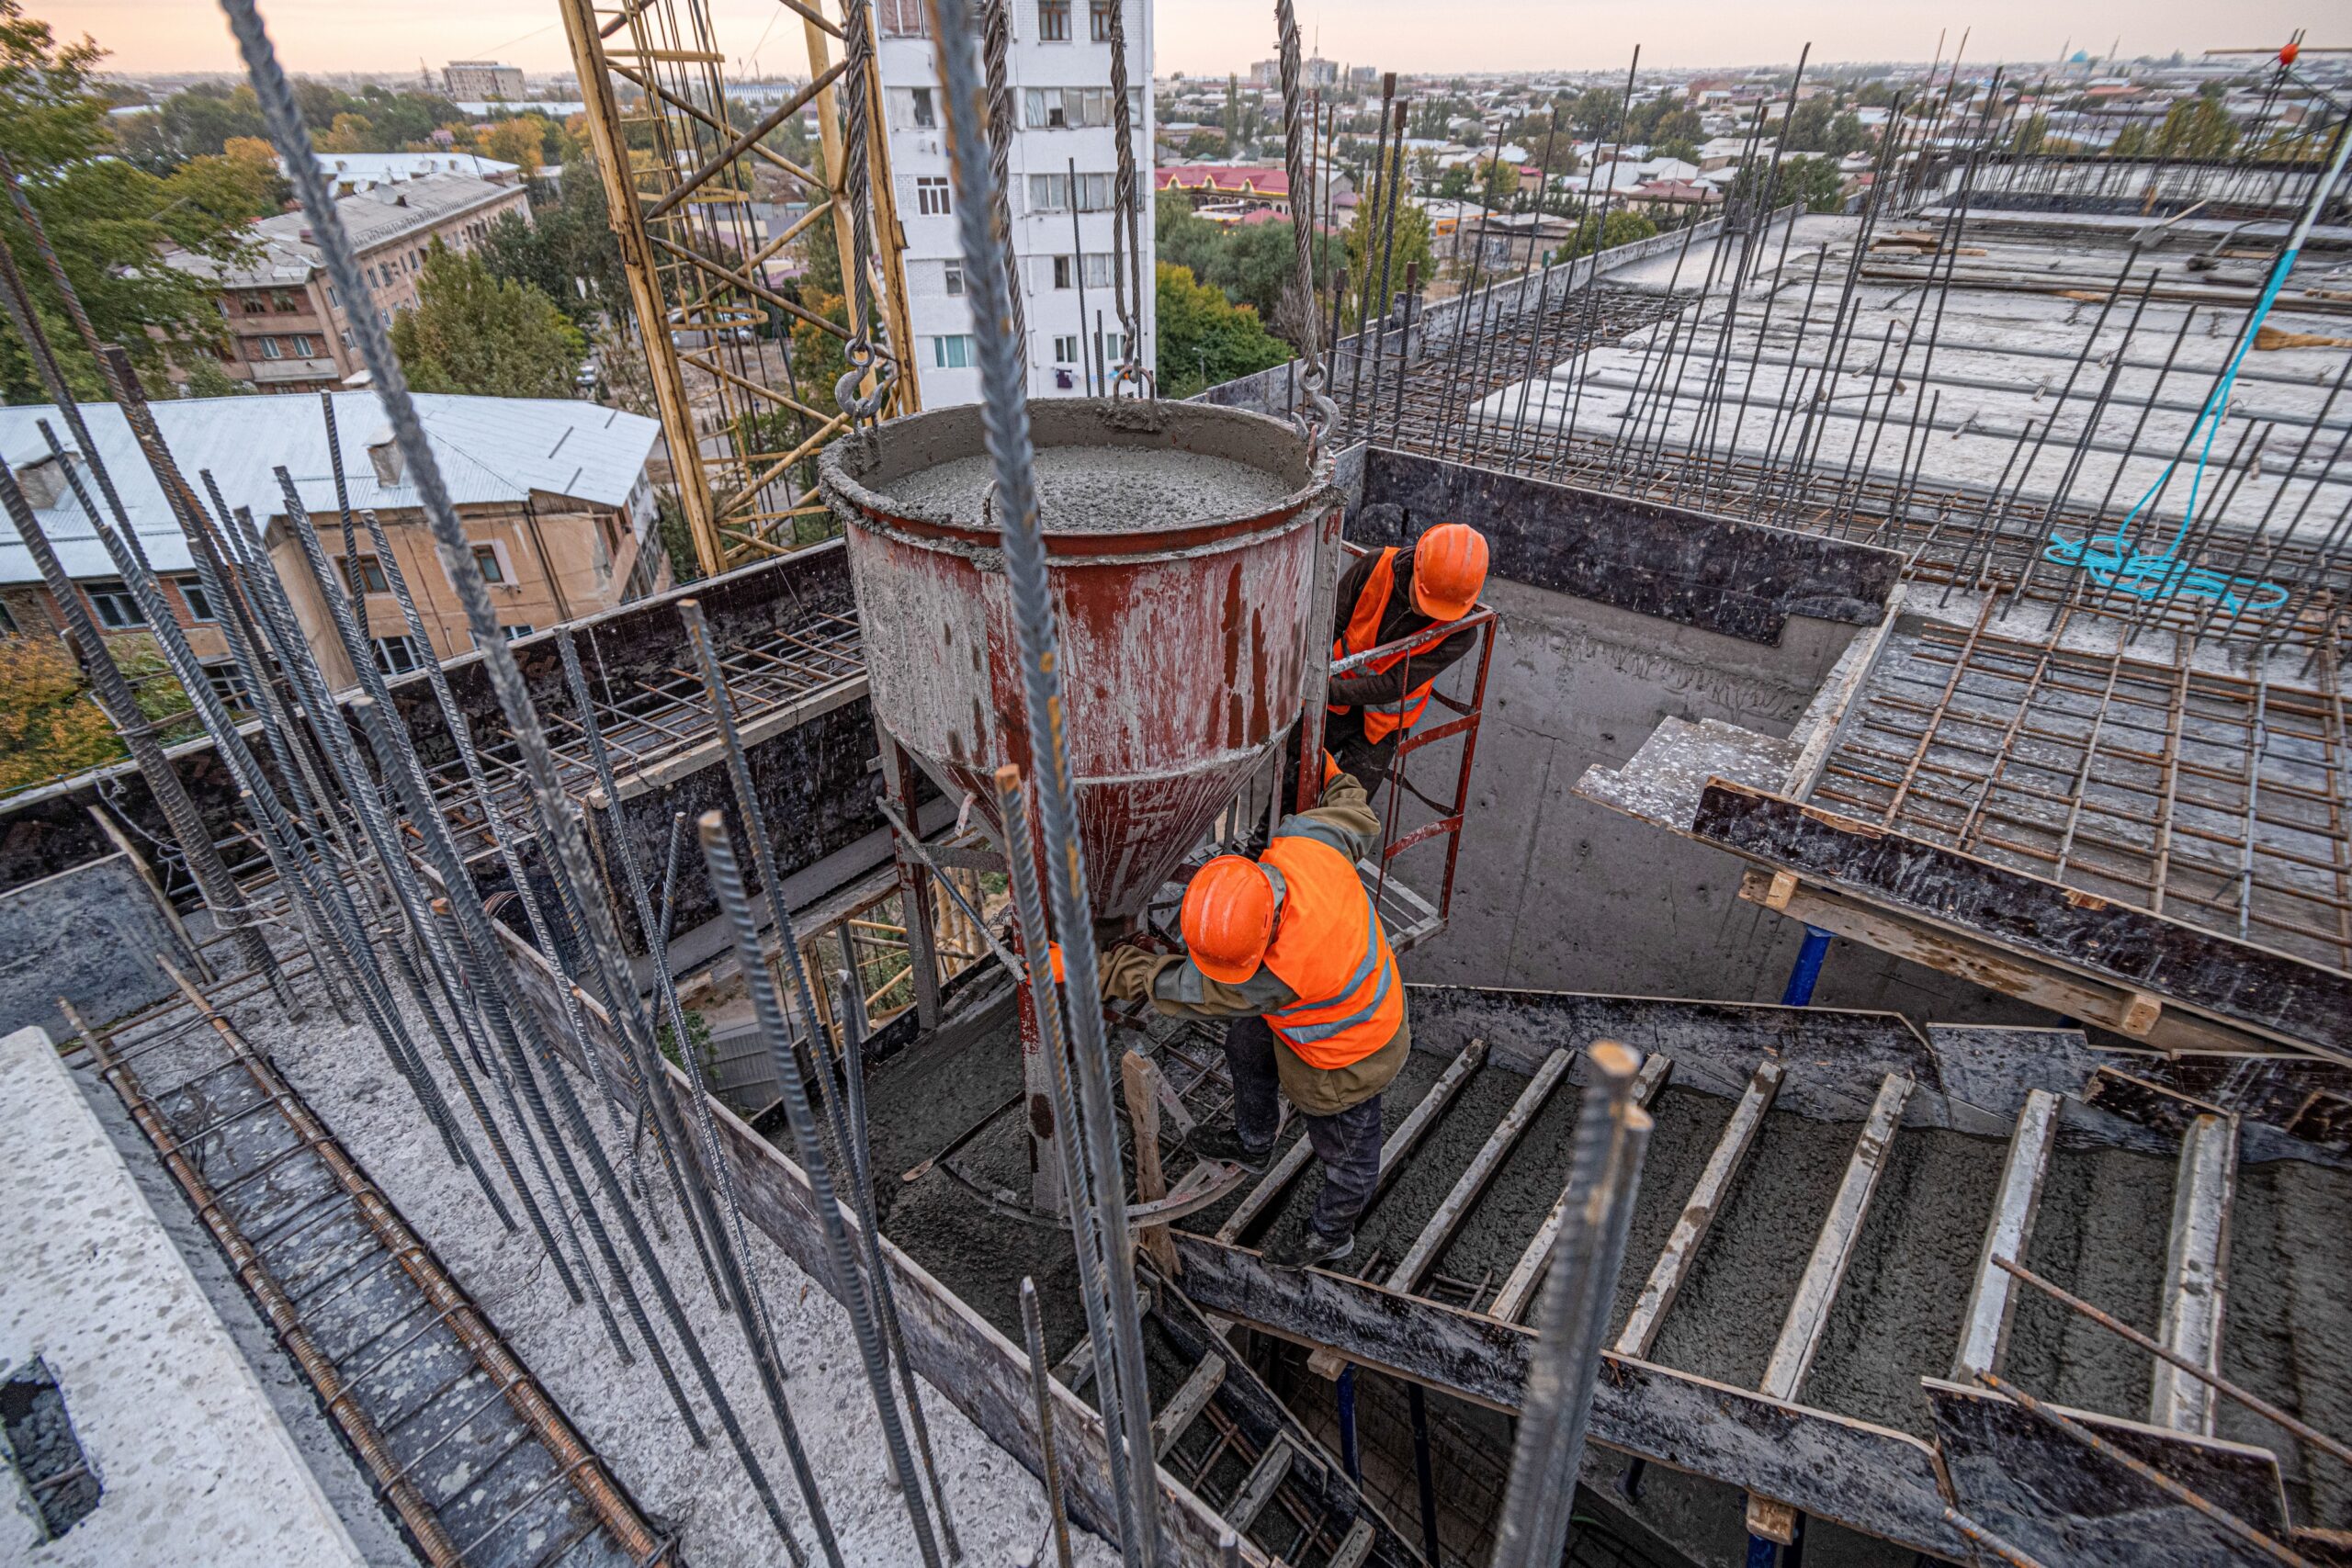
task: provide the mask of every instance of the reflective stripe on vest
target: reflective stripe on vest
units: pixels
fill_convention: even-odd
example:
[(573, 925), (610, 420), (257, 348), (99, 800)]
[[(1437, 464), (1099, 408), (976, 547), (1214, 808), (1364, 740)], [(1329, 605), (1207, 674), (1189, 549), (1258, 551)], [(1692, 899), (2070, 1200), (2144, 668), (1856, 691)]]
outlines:
[[(1378, 627), (1395, 590), (1395, 560), (1399, 549), (1391, 546), (1380, 551), (1353, 607), (1343, 636), (1333, 643), (1333, 661), (1379, 647)], [(1426, 709), (1435, 676), (1408, 691), (1398, 703), (1363, 705), (1363, 720), (1366, 742), (1374, 743), (1418, 722)], [(1408, 656), (1402, 651), (1374, 660), (1363, 668), (1369, 672), (1385, 673)], [(1328, 709), (1334, 714), (1346, 712), (1346, 705), (1333, 704)]]
[(1312, 837), (1280, 832), (1260, 858), (1283, 879), (1284, 896), (1275, 935), (1262, 963), (1296, 994), (1298, 999), (1264, 1016), (1277, 1035), (1309, 1066), (1327, 1070), (1346, 1067), (1388, 1045), (1404, 1021), (1404, 993), (1392, 952), (1357, 870), (1343, 853)]

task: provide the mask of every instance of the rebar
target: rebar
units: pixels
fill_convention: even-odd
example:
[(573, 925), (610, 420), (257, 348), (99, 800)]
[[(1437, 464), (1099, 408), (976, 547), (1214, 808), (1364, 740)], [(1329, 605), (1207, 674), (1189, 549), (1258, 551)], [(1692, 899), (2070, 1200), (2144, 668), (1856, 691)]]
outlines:
[(1570, 1171), (1557, 1249), (1537, 1307), (1537, 1329), (1494, 1555), (1495, 1568), (1550, 1568), (1563, 1560), (1583, 1446), (1651, 1119), (1632, 1098), (1640, 1057), (1624, 1046), (1604, 1040), (1589, 1049), (1587, 1058), (1598, 1079), (1584, 1095), (1569, 1152)]
[[(1074, 805), (1051, 601), (1033, 468), (1034, 454), (1019, 372), (1020, 345), (1009, 334), (1001, 243), (992, 222), (994, 175), (985, 155), (986, 96), (968, 0), (928, 0), (945, 101), (959, 232), (969, 273), (976, 274), (973, 318), (981, 371), (983, 427), (994, 478), (1005, 572), (1021, 660), (1025, 716), (1055, 928), (1064, 947), (1068, 973), (1083, 978), (1098, 973), (1097, 952)], [(1153, 1568), (1160, 1560), (1158, 1479), (1140, 1327), (1136, 1314), (1133, 1240), (1125, 1218), (1125, 1184), (1101, 1011), (1090, 1004), (1069, 1009), (1071, 1044), (1081, 1104), (1078, 1133), (1086, 1148), (1093, 1190), (1091, 1213), (1072, 1201), (1073, 1226), (1093, 1231), (1106, 1273), (1111, 1341), (1098, 1374), (1117, 1401), (1123, 1431), (1107, 1438), (1114, 1447), (1125, 1437), (1136, 1529), (1121, 1544), (1131, 1568)], [(1008, 858), (1031, 852), (1027, 845), (1008, 844)]]

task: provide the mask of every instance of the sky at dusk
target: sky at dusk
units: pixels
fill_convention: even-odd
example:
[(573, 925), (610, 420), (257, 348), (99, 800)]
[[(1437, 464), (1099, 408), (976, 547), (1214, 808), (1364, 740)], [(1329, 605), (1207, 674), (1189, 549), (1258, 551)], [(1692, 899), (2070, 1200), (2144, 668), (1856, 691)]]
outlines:
[[(1645, 64), (1671, 67), (1792, 62), (1808, 41), (1817, 62), (1925, 60), (1934, 53), (1939, 31), (1972, 29), (1967, 58), (1988, 62), (2050, 60), (2064, 48), (2102, 52), (2120, 39), (2124, 55), (2278, 44), (2298, 25), (2316, 25), (2312, 43), (2352, 41), (2325, 36), (2327, 7), (2248, 0), (2224, 7), (2179, 0), (1999, 0), (1951, 8), (1906, 0), (1861, 6), (1846, 0), (1487, 0), (1441, 7), (1421, 0), (1306, 0), (1298, 11), (1308, 46), (1337, 61), (1416, 72), (1600, 69), (1623, 64), (1638, 43)], [(549, 0), (263, 0), (282, 58), (294, 72), (413, 72), (454, 59), (493, 58), (538, 73), (569, 68), (567, 47)], [(87, 33), (111, 51), (111, 68), (128, 73), (234, 69), (234, 51), (218, 6), (206, 0), (26, 0), (26, 9), (69, 38)], [(1272, 0), (1157, 0), (1156, 71), (1221, 75), (1272, 52)], [(721, 45), (739, 61), (729, 73), (793, 73), (803, 63), (798, 19), (771, 0), (710, 0)]]

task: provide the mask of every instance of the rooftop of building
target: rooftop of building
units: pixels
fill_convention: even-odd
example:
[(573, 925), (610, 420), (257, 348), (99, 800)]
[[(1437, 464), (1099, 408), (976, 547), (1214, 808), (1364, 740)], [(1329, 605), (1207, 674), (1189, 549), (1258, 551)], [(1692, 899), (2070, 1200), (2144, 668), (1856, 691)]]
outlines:
[[(510, 184), (521, 166), (470, 152), (449, 151), (380, 152), (339, 152), (320, 155), (318, 162), (330, 179), (347, 190), (360, 190), (370, 185), (413, 182), (435, 175), (454, 175), (493, 184)], [(281, 173), (290, 174), (283, 159), (279, 161)]]
[[(534, 493), (560, 495), (610, 508), (623, 505), (639, 481), (660, 431), (656, 421), (592, 402), (420, 394), (413, 399), (456, 504), (519, 503)], [(248, 506), (262, 519), (284, 511), (274, 468), (287, 468), (307, 509), (332, 514), (336, 499), (322, 421), (314, 404), (274, 397), (244, 396), (153, 403), (155, 423), (191, 481), (209, 472), (232, 506)], [(116, 404), (87, 404), (82, 411), (140, 539), (158, 571), (191, 570), (193, 562), (163, 494)], [(333, 394), (339, 445), (352, 505), (388, 511), (413, 510), (422, 504), (413, 483), (381, 483), (368, 449), (387, 438), (384, 416), (372, 390)], [(61, 486), (54, 502), (36, 513), (68, 573), (78, 580), (111, 579), (116, 570), (69, 489)], [(65, 438), (55, 405), (0, 406), (0, 456), (18, 473), (50, 458), (37, 423), (45, 419)], [(13, 526), (0, 525), (0, 585), (38, 581), (40, 576)]]
[[(340, 197), (335, 206), (356, 252), (363, 255), (411, 235), (424, 233), (467, 213), (514, 198), (516, 188), (454, 173), (432, 173)], [(297, 211), (260, 220), (252, 226), (254, 254), (243, 263), (228, 265), (192, 253), (177, 252), (165, 258), (168, 265), (218, 281), (226, 288), (281, 286), (304, 282), (322, 265), (319, 249), (311, 238), (308, 220)]]

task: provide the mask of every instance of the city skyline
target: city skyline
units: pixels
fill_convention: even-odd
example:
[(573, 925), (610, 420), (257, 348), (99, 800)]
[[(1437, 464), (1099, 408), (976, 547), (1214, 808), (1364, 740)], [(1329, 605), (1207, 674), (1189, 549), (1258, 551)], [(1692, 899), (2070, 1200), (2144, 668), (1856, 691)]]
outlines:
[[(1638, 43), (1645, 64), (1668, 70), (1791, 63), (1809, 40), (1815, 62), (1925, 62), (1969, 32), (1968, 60), (1983, 62), (2047, 61), (2074, 49), (2131, 57), (2284, 41), (2309, 9), (2271, 0), (2235, 6), (2225, 22), (2180, 0), (2158, 0), (2129, 9), (2070, 0), (2041, 5), (2007, 0), (1963, 13), (1908, 3), (1865, 12), (1825, 0), (1758, 7), (1734, 0), (1685, 0), (1666, 28), (1657, 8), (1612, 0), (1570, 8), (1548, 0), (1487, 0), (1481, 36), (1427, 27), (1427, 7), (1402, 0), (1354, 0), (1301, 8), (1300, 24), (1309, 47), (1336, 61), (1430, 73), (1578, 72), (1622, 67)], [(561, 25), (547, 0), (414, 0), (396, 12), (367, 13), (332, 0), (273, 0), (265, 12), (287, 64), (298, 73), (437, 73), (449, 60), (499, 59), (538, 75), (570, 69)], [(26, 8), (69, 40), (88, 34), (108, 51), (106, 68), (128, 74), (235, 71), (235, 51), (217, 6), (184, 0), (36, 0)], [(1181, 0), (1159, 9), (1155, 44), (1161, 73), (1223, 76), (1272, 53), (1272, 8), (1261, 0)], [(792, 74), (804, 60), (797, 20), (774, 0), (712, 0), (713, 23), (733, 74)]]

